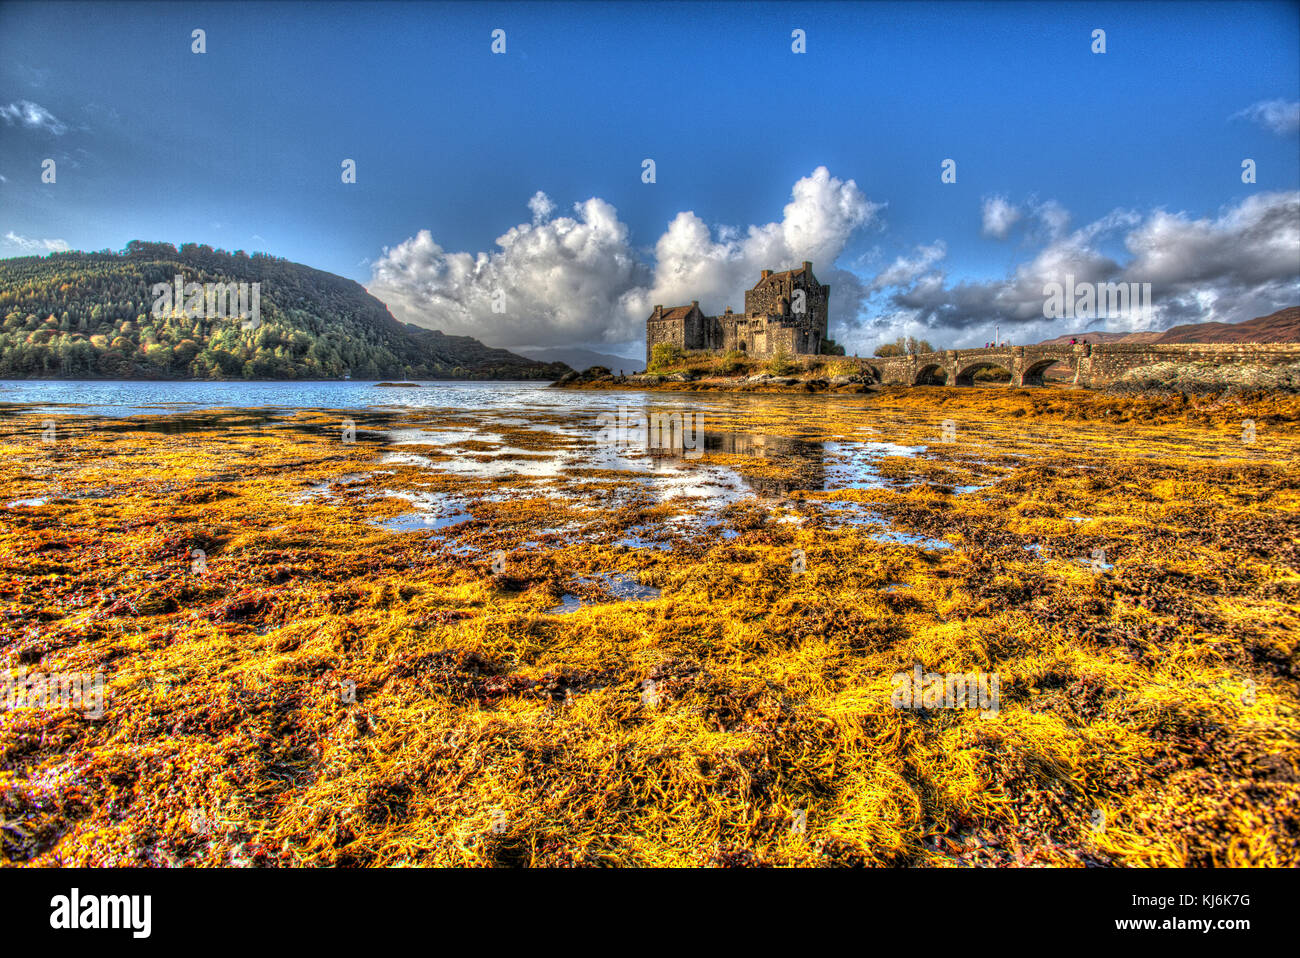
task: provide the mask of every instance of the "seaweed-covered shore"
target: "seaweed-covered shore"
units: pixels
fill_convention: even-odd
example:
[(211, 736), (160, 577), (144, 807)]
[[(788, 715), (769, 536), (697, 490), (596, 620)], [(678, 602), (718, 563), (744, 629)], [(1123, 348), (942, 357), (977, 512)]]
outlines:
[[(1061, 390), (912, 388), (864, 396), (626, 397), (649, 411), (703, 416), (699, 456), (602, 446), (593, 408), (538, 411), (219, 410), (115, 419), (11, 409), (0, 422), (0, 670), (11, 676), (103, 675), (106, 695), (99, 718), (67, 704), (0, 709), (0, 862), (11, 865), (1119, 865), (1294, 865), (1300, 862), (1300, 728), (1297, 645), (1300, 634), (1300, 399), (1121, 398)], [(897, 706), (899, 675), (995, 675), (997, 707)]]

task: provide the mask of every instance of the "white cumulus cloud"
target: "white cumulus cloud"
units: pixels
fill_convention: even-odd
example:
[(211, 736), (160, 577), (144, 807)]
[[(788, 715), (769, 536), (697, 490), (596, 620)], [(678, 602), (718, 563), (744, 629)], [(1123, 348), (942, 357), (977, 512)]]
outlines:
[(528, 205), (533, 214), (533, 223), (543, 222), (551, 216), (556, 208), (556, 204), (543, 192), (539, 189), (529, 201)]
[(998, 239), (1005, 239), (1013, 226), (1021, 217), (1021, 211), (1004, 197), (998, 196), (992, 196), (984, 198), (982, 208), (982, 230), (985, 235)]
[(1280, 99), (1255, 102), (1236, 114), (1232, 118), (1244, 118), (1268, 128), (1280, 135), (1288, 135), (1300, 131), (1300, 101), (1288, 101)]
[(369, 291), (387, 304), (398, 319), (451, 334), (471, 335), (493, 346), (543, 346), (635, 338), (621, 326), (621, 296), (649, 278), (647, 270), (633, 256), (626, 228), (613, 206), (596, 197), (574, 206), (574, 215), (543, 219), (549, 201), (539, 203), (535, 195), (531, 204), (535, 222), (517, 225), (495, 240), (499, 249), (490, 253), (447, 252), (427, 229), (391, 248), (373, 265)]
[[(754, 284), (761, 269), (786, 269), (811, 260), (821, 281), (831, 283), (838, 313), (855, 314), (862, 292), (855, 276), (832, 267), (853, 233), (873, 220), (881, 205), (870, 202), (852, 180), (839, 180), (821, 166), (795, 183), (781, 220), (744, 228), (712, 228), (691, 210), (678, 213), (655, 244), (653, 262), (641, 262), (630, 243), (628, 230), (612, 205), (596, 197), (574, 206), (574, 216), (551, 218), (556, 204), (540, 190), (527, 202), (533, 221), (515, 226), (500, 237), (493, 252), (447, 252), (427, 230), (389, 249), (374, 266), (369, 291), (385, 302), (399, 319), (450, 333), (472, 335), (492, 345), (513, 347), (636, 342), (644, 333), (644, 320), (655, 304), (674, 305), (698, 300), (707, 314), (743, 306), (743, 290)], [(493, 312), (494, 297), (505, 312)]]
[(72, 248), (67, 242), (61, 239), (30, 239), (19, 235), (11, 230), (5, 234), (3, 238), (6, 244), (28, 252), (59, 252), (68, 251)]
[[(917, 276), (910, 286), (897, 285), (867, 331), (853, 339), (864, 348), (878, 339), (892, 340), (901, 330), (951, 346), (966, 346), (986, 340), (995, 323), (1014, 332), (1017, 342), (1030, 343), (1064, 332), (1080, 332), (1085, 323), (1070, 321), (1065, 328), (1044, 318), (1044, 286), (1073, 276), (1076, 283), (1150, 283), (1153, 307), (1150, 328), (1159, 329), (1190, 322), (1239, 322), (1300, 303), (1300, 191), (1255, 194), (1210, 216), (1192, 216), (1185, 212), (1115, 210), (1069, 233), (1063, 231), (1069, 213), (1053, 201), (1037, 205), (1037, 213), (1054, 236), (1029, 260), (997, 280), (949, 283), (940, 268), (910, 270)], [(1119, 331), (1145, 327), (1145, 318), (1128, 315), (1101, 318), (1092, 327)], [(908, 263), (918, 266), (923, 258), (901, 259), (883, 274), (906, 279)], [(1119, 259), (1105, 251), (1121, 246), (1129, 253)]]
[(63, 135), (68, 127), (45, 108), (30, 101), (22, 100), (0, 106), (0, 117), (9, 125), (19, 124), (30, 129), (44, 129), (55, 135)]
[(932, 269), (946, 254), (946, 245), (941, 239), (928, 246), (918, 246), (913, 256), (899, 256), (893, 263), (878, 274), (869, 285), (869, 290), (878, 291), (887, 287), (911, 285)]

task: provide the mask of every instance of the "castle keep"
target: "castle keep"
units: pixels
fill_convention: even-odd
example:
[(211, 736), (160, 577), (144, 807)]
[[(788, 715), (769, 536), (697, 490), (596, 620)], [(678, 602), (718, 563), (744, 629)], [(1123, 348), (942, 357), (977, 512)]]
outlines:
[(827, 337), (829, 286), (820, 285), (813, 274), (811, 262), (805, 261), (800, 268), (775, 273), (764, 269), (757, 284), (744, 293), (744, 314), (735, 314), (729, 306), (721, 316), (704, 316), (697, 300), (686, 306), (665, 307), (657, 304), (647, 321), (646, 340), (647, 368), (656, 343), (670, 343), (684, 350), (735, 350), (757, 357), (769, 357), (783, 351), (789, 354), (818, 354)]

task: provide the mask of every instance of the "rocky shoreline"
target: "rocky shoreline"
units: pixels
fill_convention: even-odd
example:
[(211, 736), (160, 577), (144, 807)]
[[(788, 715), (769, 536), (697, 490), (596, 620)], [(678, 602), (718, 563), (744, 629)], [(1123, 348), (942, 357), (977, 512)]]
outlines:
[(880, 383), (867, 371), (852, 374), (822, 375), (815, 372), (798, 375), (777, 375), (769, 373), (729, 376), (696, 374), (686, 371), (616, 375), (607, 368), (598, 366), (566, 375), (552, 384), (552, 388), (581, 389), (631, 389), (642, 390), (825, 393), (863, 394), (876, 391)]

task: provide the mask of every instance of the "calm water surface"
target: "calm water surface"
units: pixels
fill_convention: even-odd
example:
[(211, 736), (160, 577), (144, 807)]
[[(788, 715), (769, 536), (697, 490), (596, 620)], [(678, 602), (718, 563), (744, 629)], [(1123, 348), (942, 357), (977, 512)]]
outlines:
[[(622, 475), (627, 490), (648, 492), (655, 500), (695, 503), (674, 520), (726, 538), (736, 533), (719, 528), (718, 510), (752, 496), (780, 498), (794, 489), (826, 490), (887, 487), (876, 466), (882, 456), (915, 456), (926, 447), (896, 445), (882, 436), (865, 441), (826, 442), (734, 429), (706, 429), (702, 437), (704, 452), (800, 462), (797, 478), (772, 480), (729, 465), (696, 463), (687, 458), (652, 456), (642, 451), (603, 447), (597, 441), (598, 415), (625, 406), (634, 411), (690, 411), (742, 422), (751, 414), (826, 417), (829, 405), (845, 404), (868, 417), (860, 402), (821, 396), (554, 390), (543, 382), (421, 382), (415, 387), (382, 387), (372, 381), (252, 382), (0, 381), (0, 414), (40, 412), (101, 417), (166, 416), (164, 423), (147, 427), (156, 431), (183, 432), (206, 428), (208, 410), (249, 410), (249, 423), (265, 422), (303, 409), (396, 413), (428, 414), (440, 424), (432, 427), (364, 422), (356, 437), (385, 444), (377, 465), (416, 465), (433, 472), (474, 478), (511, 477), (521, 489), (540, 482), (552, 496), (589, 495), (579, 475), (595, 468)], [(384, 522), (389, 531), (442, 533), (461, 528), (472, 516), (472, 501), (441, 493), (385, 492), (411, 500), (412, 512)], [(538, 428), (573, 441), (556, 448), (516, 449), (504, 442), (504, 427)], [(832, 520), (878, 525), (882, 519), (859, 505), (839, 504)], [(917, 538), (914, 544), (933, 548), (948, 544)], [(329, 497), (325, 488), (306, 490), (305, 496)], [(443, 453), (435, 460), (423, 454), (430, 445)], [(494, 446), (498, 456), (484, 457), (483, 443)], [(563, 479), (565, 490), (547, 485)]]
[(99, 416), (127, 416), (189, 412), (216, 408), (284, 410), (316, 409), (363, 410), (482, 410), (500, 424), (500, 417), (513, 412), (527, 420), (529, 413), (572, 413), (578, 415), (616, 410), (620, 406), (726, 411), (826, 408), (826, 397), (779, 395), (621, 391), (580, 391), (549, 389), (546, 382), (481, 382), (447, 381), (419, 382), (417, 387), (380, 387), (376, 381), (228, 382), (74, 381), (0, 380), (0, 409), (20, 406), (24, 412), (42, 411)]
[(524, 403), (549, 408), (571, 405), (572, 392), (546, 389), (546, 383), (482, 382), (420, 382), (418, 388), (379, 387), (375, 381), (225, 382), (79, 381), (0, 380), (0, 403), (23, 404), (53, 411), (107, 416), (215, 408), (349, 409), (414, 407), (419, 408), (474, 407), (497, 410)]

